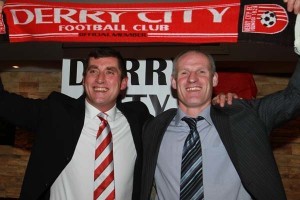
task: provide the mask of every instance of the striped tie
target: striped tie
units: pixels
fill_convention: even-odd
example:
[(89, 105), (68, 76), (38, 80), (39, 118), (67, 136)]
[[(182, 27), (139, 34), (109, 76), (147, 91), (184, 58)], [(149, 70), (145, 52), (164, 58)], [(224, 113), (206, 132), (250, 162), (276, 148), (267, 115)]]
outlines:
[(113, 151), (112, 134), (108, 122), (102, 116), (98, 116), (101, 121), (101, 124), (98, 131), (96, 141), (95, 161), (94, 182), (94, 200), (102, 199), (111, 200), (115, 199), (115, 191), (114, 178), (113, 155)]
[(203, 177), (202, 166), (202, 154), (200, 138), (199, 134), (197, 130), (197, 121), (205, 119), (200, 116), (197, 118), (190, 118), (184, 117), (182, 120), (188, 124), (190, 128), (190, 132), (186, 139), (183, 149), (182, 160), (181, 173), (180, 194), (180, 200), (200, 200), (204, 199)]

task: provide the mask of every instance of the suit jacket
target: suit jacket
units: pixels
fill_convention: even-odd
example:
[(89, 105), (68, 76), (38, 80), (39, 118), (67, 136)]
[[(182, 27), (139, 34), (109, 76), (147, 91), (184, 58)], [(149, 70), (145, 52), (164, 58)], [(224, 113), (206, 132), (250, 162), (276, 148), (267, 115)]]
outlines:
[[(269, 134), (274, 127), (291, 118), (300, 111), (300, 61), (298, 61), (297, 67), (286, 89), (267, 96), (261, 99), (251, 100), (235, 100), (232, 106), (227, 106), (223, 108), (216, 106), (212, 106), (210, 114), (214, 124), (230, 158), (238, 173), (241, 179), (242, 183), (253, 199), (262, 200), (284, 200), (286, 197), (281, 179), (272, 151), (269, 140)], [(143, 163), (141, 200), (149, 199), (153, 183), (157, 159), (161, 142), (165, 132), (169, 124), (177, 113), (177, 109), (170, 109), (151, 120), (146, 123), (143, 132), (143, 146), (144, 150)]]
[[(85, 114), (85, 97), (84, 95), (77, 99), (72, 98), (60, 93), (56, 92), (51, 93), (47, 99), (43, 100), (38, 100), (28, 99), (21, 96), (4, 91), (1, 82), (0, 87), (0, 118), (7, 120), (15, 125), (28, 128), (36, 133), (35, 138), (30, 157), (24, 178), (21, 192), (20, 199), (26, 199), (30, 200), (41, 199), (49, 199), (51, 186), (58, 176), (70, 161), (73, 155), (83, 127)], [(118, 103), (117, 107), (126, 117), (130, 125), (134, 142), (137, 152), (137, 157), (134, 174), (133, 199), (138, 199), (140, 190), (141, 165), (142, 159), (141, 134), (142, 126), (145, 120), (151, 116), (146, 106), (140, 102), (130, 102), (126, 103)]]

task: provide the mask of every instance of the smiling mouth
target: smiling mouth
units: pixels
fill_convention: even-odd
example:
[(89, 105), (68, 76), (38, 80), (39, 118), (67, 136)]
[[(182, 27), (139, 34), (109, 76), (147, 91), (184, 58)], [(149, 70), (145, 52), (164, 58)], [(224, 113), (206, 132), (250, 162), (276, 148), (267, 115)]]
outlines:
[(95, 86), (94, 91), (99, 92), (107, 92), (108, 90), (108, 88), (100, 87), (96, 87)]
[(185, 90), (189, 91), (200, 91), (202, 89), (199, 87), (190, 87)]

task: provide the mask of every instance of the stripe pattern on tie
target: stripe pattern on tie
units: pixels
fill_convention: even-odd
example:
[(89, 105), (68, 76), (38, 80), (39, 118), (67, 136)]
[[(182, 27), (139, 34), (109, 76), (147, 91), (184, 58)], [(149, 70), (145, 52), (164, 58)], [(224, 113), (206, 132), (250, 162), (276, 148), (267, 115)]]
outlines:
[(101, 121), (101, 124), (97, 133), (96, 141), (95, 160), (94, 183), (94, 200), (104, 199), (111, 200), (115, 199), (115, 191), (114, 176), (113, 155), (113, 151), (112, 134), (108, 122), (102, 116), (98, 116)]
[(205, 119), (200, 116), (197, 118), (189, 118), (185, 117), (181, 119), (189, 125), (190, 129), (189, 135), (187, 137), (184, 144), (182, 158), (181, 174), (180, 193), (180, 200), (200, 200), (204, 199), (203, 177), (202, 160), (202, 154), (200, 138), (199, 134), (197, 130), (197, 121)]

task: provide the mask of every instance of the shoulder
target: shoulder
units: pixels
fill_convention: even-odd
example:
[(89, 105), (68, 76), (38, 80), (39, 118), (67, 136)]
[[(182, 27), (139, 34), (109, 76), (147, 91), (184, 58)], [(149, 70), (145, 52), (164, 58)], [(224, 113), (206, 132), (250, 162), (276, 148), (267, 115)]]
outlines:
[(126, 107), (133, 107), (137, 106), (144, 107), (148, 107), (145, 105), (146, 104), (140, 101), (130, 101), (128, 102), (120, 102), (119, 105), (122, 105)]
[(125, 112), (129, 111), (141, 113), (139, 112), (145, 112), (149, 113), (149, 111), (147, 107), (143, 102), (139, 101), (132, 101), (130, 102), (123, 102), (117, 103), (117, 108), (121, 110), (121, 111), (125, 111)]
[(135, 117), (144, 118), (142, 119), (147, 118), (152, 116), (150, 113), (148, 108), (143, 102), (139, 101), (132, 101), (128, 102), (119, 102), (117, 103), (117, 107), (125, 116), (130, 117), (137, 118)]
[(123, 102), (125, 103), (118, 102), (117, 104), (117, 108), (125, 115), (127, 119), (131, 121), (134, 120), (137, 122), (141, 122), (143, 123), (147, 120), (153, 117), (150, 113), (147, 106), (142, 102), (138, 101), (133, 101), (131, 102)]
[(78, 104), (84, 104), (85, 98), (85, 96), (83, 95), (76, 99), (77, 98), (74, 98), (62, 93), (54, 91), (53, 93), (52, 91), (46, 100), (51, 103), (52, 102), (54, 104), (61, 104), (65, 106), (67, 105), (71, 105), (78, 106)]
[(48, 97), (48, 99), (54, 99), (52, 100), (56, 99), (59, 100), (72, 101), (81, 99), (85, 99), (85, 96), (83, 95), (81, 96), (77, 99), (73, 97), (67, 95), (60, 92), (53, 91), (53, 93), (52, 91)]
[(172, 118), (173, 119), (177, 112), (177, 108), (172, 108), (170, 109), (169, 109), (161, 113), (150, 120), (149, 120), (147, 124), (149, 125), (152, 124), (163, 123), (167, 123), (171, 122)]
[(65, 100), (75, 99), (69, 96), (59, 92), (53, 91), (53, 93), (52, 91), (48, 97), (48, 99), (67, 99)]
[(143, 127), (142, 136), (143, 134), (143, 140), (145, 141), (149, 141), (153, 139), (153, 133), (160, 133), (164, 132), (169, 125), (176, 114), (177, 113), (177, 109), (176, 108), (172, 108), (161, 113), (155, 117), (146, 121)]
[(246, 110), (247, 112), (255, 109), (255, 106), (259, 101), (256, 99), (251, 100), (247, 99), (233, 99), (232, 105), (229, 105), (227, 104), (223, 107), (218, 106), (220, 105), (212, 105), (212, 107), (211, 111), (214, 112), (221, 112), (229, 114), (239, 113), (238, 112), (244, 111)]
[(177, 112), (177, 108), (173, 108), (169, 109), (161, 113), (154, 118), (160, 119), (163, 119), (167, 117), (173, 117), (175, 116)]

